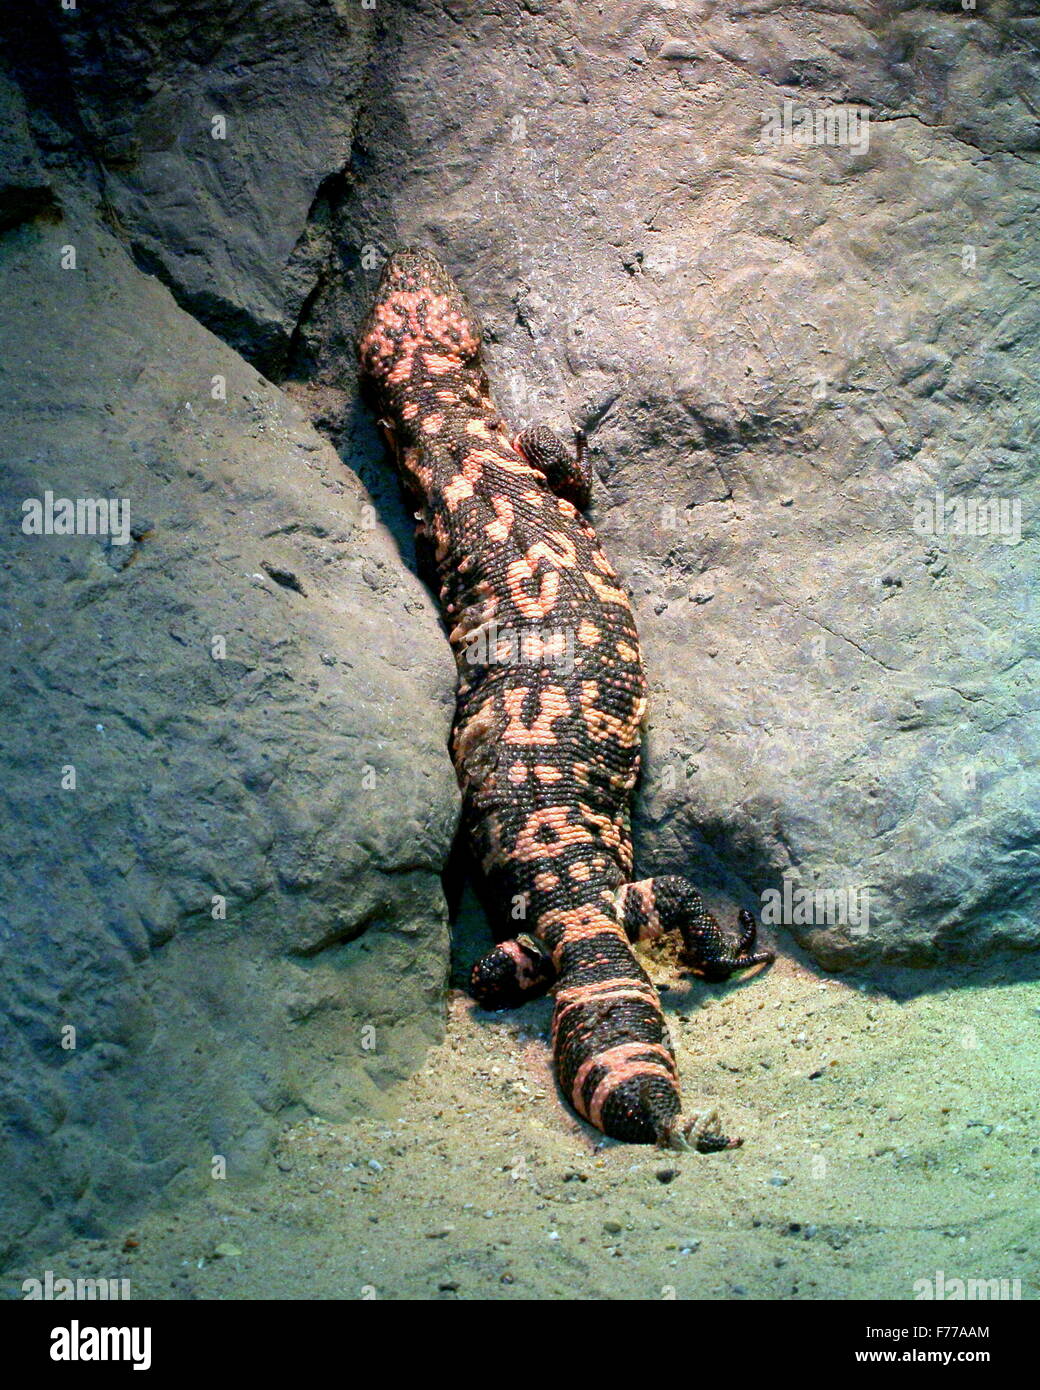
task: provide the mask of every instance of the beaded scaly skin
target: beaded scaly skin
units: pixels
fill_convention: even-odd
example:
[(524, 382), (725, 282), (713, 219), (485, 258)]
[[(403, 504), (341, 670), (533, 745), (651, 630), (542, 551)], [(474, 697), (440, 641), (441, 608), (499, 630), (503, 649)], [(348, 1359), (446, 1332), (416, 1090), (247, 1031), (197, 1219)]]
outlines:
[(463, 830), (497, 945), (473, 969), (471, 991), (486, 1008), (513, 1007), (555, 986), (552, 1051), (559, 1088), (579, 1114), (613, 1138), (709, 1151), (737, 1145), (720, 1132), (716, 1113), (682, 1116), (675, 1058), (656, 991), (628, 944), (674, 930), (681, 934), (685, 964), (714, 980), (773, 957), (755, 949), (755, 921), (742, 911), (740, 939), (729, 944), (692, 885), (676, 875), (634, 882), (628, 803), (639, 772), (640, 729), (647, 701), (647, 688), (630, 601), (583, 514), (592, 478), (580, 449), (576, 458), (543, 426), (511, 436), (493, 403), (480, 359), (481, 325), (459, 288), (437, 260), (423, 250), (403, 249), (390, 256), (357, 343), (364, 385), (377, 410), (431, 562), (459, 674), (451, 751), (463, 796)]

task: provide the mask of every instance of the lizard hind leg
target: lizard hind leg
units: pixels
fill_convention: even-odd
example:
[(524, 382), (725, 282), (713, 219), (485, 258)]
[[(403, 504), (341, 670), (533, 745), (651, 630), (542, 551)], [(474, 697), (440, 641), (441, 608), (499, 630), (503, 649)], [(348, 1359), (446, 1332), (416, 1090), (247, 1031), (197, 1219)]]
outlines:
[(741, 908), (738, 918), (741, 930), (736, 943), (728, 939), (692, 884), (681, 876), (667, 875), (624, 885), (619, 894), (626, 932), (631, 940), (652, 940), (667, 931), (678, 931), (682, 938), (684, 963), (710, 981), (726, 981), (735, 971), (775, 960), (771, 950), (754, 950), (758, 923), (749, 911)]
[(543, 473), (551, 490), (558, 496), (563, 497), (582, 511), (587, 507), (591, 496), (592, 471), (584, 452), (584, 436), (578, 433), (575, 453), (571, 452), (559, 437), (548, 426), (533, 426), (522, 430), (513, 441), (513, 445), (531, 465)]
[[(708, 980), (725, 980), (735, 971), (774, 959), (772, 951), (753, 951), (758, 925), (750, 912), (742, 909), (739, 915), (741, 934), (735, 943), (726, 938), (694, 887), (683, 877), (670, 875), (623, 885), (617, 897), (625, 932), (632, 941), (659, 939), (665, 932), (677, 931), (683, 940), (682, 960)], [(657, 1144), (681, 1151), (715, 1152), (740, 1147), (743, 1139), (724, 1134), (716, 1109), (686, 1114), (674, 1113), (658, 1125)]]
[(470, 978), (470, 992), (482, 1008), (491, 1011), (515, 1008), (546, 993), (556, 980), (556, 970), (550, 954), (536, 938), (524, 933), (494, 947), (474, 964)]

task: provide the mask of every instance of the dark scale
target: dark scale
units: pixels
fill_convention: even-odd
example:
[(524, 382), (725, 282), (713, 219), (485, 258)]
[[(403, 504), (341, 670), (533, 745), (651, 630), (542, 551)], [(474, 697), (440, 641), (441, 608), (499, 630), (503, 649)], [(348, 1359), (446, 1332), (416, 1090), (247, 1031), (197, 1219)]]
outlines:
[(425, 251), (405, 249), (390, 257), (358, 341), (362, 374), (394, 454), (438, 588), (460, 676), (451, 750), (463, 795), (463, 832), (498, 945), (473, 968), (471, 991), (486, 1008), (513, 1007), (554, 987), (554, 1059), (560, 1090), (582, 1115), (614, 1138), (712, 1150), (735, 1145), (719, 1131), (716, 1115), (682, 1117), (674, 1056), (656, 991), (630, 949), (629, 941), (678, 931), (686, 964), (714, 980), (773, 957), (755, 949), (755, 920), (742, 912), (740, 940), (729, 943), (689, 882), (676, 876), (634, 883), (628, 803), (639, 772), (639, 733), (648, 694), (631, 605), (581, 510), (592, 486), (581, 438), (574, 453), (543, 425), (510, 437), (495, 407), (480, 361), (481, 330), (478, 319), (445, 269)]

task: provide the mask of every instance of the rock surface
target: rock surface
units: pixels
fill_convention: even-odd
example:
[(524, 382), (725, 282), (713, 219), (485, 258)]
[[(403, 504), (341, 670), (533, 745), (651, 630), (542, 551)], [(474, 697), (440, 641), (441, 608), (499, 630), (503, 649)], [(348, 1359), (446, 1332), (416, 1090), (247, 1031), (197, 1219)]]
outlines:
[(180, 304), (269, 375), (285, 363), (301, 308), (313, 292), (330, 247), (324, 225), (328, 201), (345, 181), (372, 20), (371, 8), (341, 0), (240, 0), (230, 8), (203, 0), (159, 0), (144, 7), (130, 0), (70, 11), (32, 0), (9, 44), (16, 67), (25, 72), (40, 136), (62, 145), (75, 133), (75, 148), (62, 150), (90, 180), (137, 262), (172, 288)]
[(21, 89), (11, 80), (0, 72), (0, 232), (27, 219), (56, 212), (56, 206), (50, 181), (40, 159), (29, 128), (28, 115)]
[[(3, 1168), (1, 1223), (6, 1254), (26, 1238), (49, 1243), (70, 1233), (96, 1234), (115, 1214), (170, 1183), (206, 1187), (216, 1155), (234, 1178), (255, 1171), (286, 1116), (379, 1108), (385, 1086), (411, 1072), (441, 1033), (448, 934), (439, 875), (455, 830), (456, 786), (446, 750), (452, 671), (427, 595), (406, 570), (357, 482), (286, 397), (175, 305), (73, 197), (62, 223), (25, 225), (8, 234), (0, 261), (4, 310), (2, 643), (5, 771), (0, 798)], [(22, 533), (23, 504), (53, 499), (124, 499), (129, 537)], [(77, 269), (59, 270), (62, 246), (75, 243)]]
[[(379, 267), (376, 250), (417, 239), (440, 251), (482, 310), (500, 402), (513, 422), (585, 428), (600, 480), (593, 520), (634, 593), (653, 694), (646, 779), (636, 822), (642, 869), (682, 871), (771, 909), (828, 968), (875, 960), (910, 963), (1040, 945), (1040, 818), (1037, 584), (1039, 256), (1036, 248), (1040, 91), (1034, 20), (1022, 5), (996, 4), (974, 13), (923, 5), (821, 4), (799, 10), (717, 4), (489, 5), (460, 25), (458, 6), (419, 2), (393, 8), (372, 61), (393, 97), (366, 109), (356, 137), (366, 160), (337, 217), (350, 271), (319, 294), (298, 334), (301, 360), (330, 382), (341, 378), (348, 352), (339, 326), (356, 320)], [(936, 495), (977, 506), (997, 502), (1006, 526), (997, 536), (927, 528)], [(832, 144), (791, 143), (804, 113), (846, 112)]]
[[(483, 314), (497, 398), (513, 420), (585, 428), (599, 479), (593, 520), (634, 592), (654, 697), (636, 845), (643, 871), (688, 870), (716, 896), (754, 904), (783, 885), (869, 896), (869, 921), (786, 921), (822, 965), (911, 962), (1040, 945), (1037, 641), (1037, 152), (1040, 147), (1037, 21), (1009, 0), (979, 9), (818, 1), (810, 10), (712, 3), (396, 3), (369, 10), (338, 0), (104, 6), (67, 12), (32, 0), (6, 46), (15, 73), (0, 83), (0, 276), (3, 280), (4, 708), (2, 983), (3, 1249), (91, 1233), (158, 1189), (208, 1184), (213, 1154), (251, 1172), (284, 1117), (370, 1107), (439, 1034), (448, 945), (440, 883), (457, 807), (446, 750), (454, 672), (430, 600), (409, 570), (408, 520), (354, 387), (352, 336), (387, 249), (414, 239), (441, 253)], [(126, 499), (130, 540), (22, 533), (22, 503), (53, 497)], [(867, 144), (772, 144), (773, 127), (850, 105), (870, 110)], [(928, 530), (924, 503), (936, 496), (1005, 504), (1003, 535)]]

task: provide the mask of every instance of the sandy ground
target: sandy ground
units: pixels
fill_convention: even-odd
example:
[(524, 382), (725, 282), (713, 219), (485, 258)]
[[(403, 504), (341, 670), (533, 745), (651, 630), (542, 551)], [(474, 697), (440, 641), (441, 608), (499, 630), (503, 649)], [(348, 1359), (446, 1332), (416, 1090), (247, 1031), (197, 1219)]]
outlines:
[(7, 1276), (2, 1293), (15, 1297), (26, 1275), (126, 1277), (133, 1297), (165, 1299), (336, 1298), (913, 1299), (918, 1280), (1018, 1279), (1021, 1299), (1035, 1299), (1040, 1285), (1040, 1148), (1037, 1121), (1040, 1069), (1040, 989), (1027, 962), (933, 973), (901, 972), (852, 981), (826, 976), (788, 956), (745, 980), (716, 986), (678, 977), (666, 957), (644, 958), (665, 992), (689, 1108), (715, 1103), (745, 1147), (716, 1156), (676, 1155), (605, 1141), (565, 1109), (552, 1082), (547, 1042), (550, 1002), (495, 1016), (483, 1015), (457, 990), (448, 997), (448, 1036), (420, 1072), (393, 1093), (394, 1118), (331, 1124), (313, 1119), (286, 1131), (267, 1179), (249, 1188), (214, 1180), (212, 1196), (144, 1217), (112, 1241), (82, 1241)]

